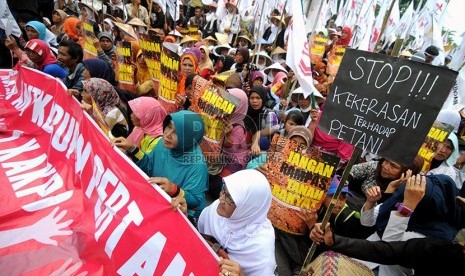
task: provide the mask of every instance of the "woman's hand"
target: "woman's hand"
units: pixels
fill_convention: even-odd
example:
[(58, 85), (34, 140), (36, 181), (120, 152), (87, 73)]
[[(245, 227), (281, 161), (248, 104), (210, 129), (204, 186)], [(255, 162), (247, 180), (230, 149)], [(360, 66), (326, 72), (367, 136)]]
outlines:
[(186, 101), (186, 97), (182, 95), (176, 95), (175, 101), (176, 105), (180, 107), (184, 106), (184, 105)]
[(400, 185), (412, 176), (412, 172), (409, 168), (406, 173), (402, 173), (401, 177), (399, 179), (391, 181), (385, 191), (385, 193), (394, 193)]
[(89, 104), (84, 101), (81, 101), (81, 108), (85, 111), (90, 114), (92, 111), (92, 105)]
[(118, 137), (111, 140), (111, 142), (112, 146), (116, 146), (121, 149), (125, 151), (128, 151), (137, 146), (133, 144), (129, 141), (129, 140), (123, 137)]
[(406, 187), (404, 192), (404, 196), (403, 205), (413, 211), (422, 199), (424, 197), (426, 188), (426, 177), (423, 175), (418, 175), (420, 174), (412, 176), (407, 180)]
[(261, 150), (259, 145), (258, 143), (254, 143), (251, 148), (251, 154), (254, 156), (259, 156), (261, 154)]
[(12, 51), (18, 50), (19, 48), (14, 37), (12, 35), (8, 35), (10, 36), (5, 39), (5, 43), (4, 43), (6, 47)]
[(381, 191), (379, 186), (374, 186), (367, 189), (367, 191), (365, 193), (366, 197), (366, 201), (364, 206), (363, 209), (365, 211), (372, 209), (376, 204), (377, 201), (381, 199), (382, 196)]
[(155, 184), (157, 185), (164, 191), (169, 195), (171, 195), (174, 193), (175, 189), (176, 188), (174, 183), (171, 182), (168, 178), (162, 177), (152, 177), (147, 181), (151, 184)]
[(176, 196), (178, 197), (172, 198), (171, 203), (172, 209), (175, 211), (179, 208), (184, 215), (187, 216), (187, 203), (185, 198), (180, 196)]
[(218, 265), (220, 268), (219, 276), (243, 276), (244, 274), (239, 264), (240, 263), (235, 262), (231, 260), (225, 259), (220, 259), (220, 262), (219, 260)]

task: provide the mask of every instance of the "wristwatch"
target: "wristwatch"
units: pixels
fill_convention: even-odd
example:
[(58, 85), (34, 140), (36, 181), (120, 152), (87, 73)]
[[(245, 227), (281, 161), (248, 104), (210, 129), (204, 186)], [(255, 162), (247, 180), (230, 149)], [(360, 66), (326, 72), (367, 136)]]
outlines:
[(394, 206), (396, 206), (397, 210), (401, 215), (405, 217), (409, 217), (411, 216), (413, 212), (410, 208), (406, 207), (401, 203), (398, 203)]

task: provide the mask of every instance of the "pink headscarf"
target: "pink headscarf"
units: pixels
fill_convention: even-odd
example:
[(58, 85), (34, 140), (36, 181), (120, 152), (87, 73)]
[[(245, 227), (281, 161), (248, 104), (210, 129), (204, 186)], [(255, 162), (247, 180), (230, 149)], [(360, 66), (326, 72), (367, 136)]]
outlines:
[(248, 106), (248, 99), (247, 95), (243, 90), (236, 88), (230, 88), (232, 89), (228, 89), (229, 93), (231, 94), (240, 100), (240, 102), (236, 108), (229, 121), (230, 124), (238, 124), (244, 126), (244, 121), (243, 121), (247, 114)]
[(140, 143), (145, 134), (149, 135), (155, 138), (161, 136), (163, 133), (163, 121), (167, 114), (165, 110), (161, 105), (155, 98), (142, 96), (132, 100), (128, 102), (131, 109), (134, 114), (140, 121), (140, 126), (134, 128), (130, 135), (127, 138), (130, 142), (140, 147)]
[(272, 83), (269, 86), (269, 87), (273, 93), (274, 93), (279, 97), (283, 96), (282, 95), (283, 88), (285, 87), (283, 80), (283, 79), (287, 78), (287, 74), (281, 71), (275, 75), (275, 76)]

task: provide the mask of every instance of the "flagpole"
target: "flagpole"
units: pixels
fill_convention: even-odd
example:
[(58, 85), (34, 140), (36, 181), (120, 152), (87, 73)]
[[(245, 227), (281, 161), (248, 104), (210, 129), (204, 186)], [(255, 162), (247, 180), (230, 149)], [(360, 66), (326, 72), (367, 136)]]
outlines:
[(389, 18), (392, 11), (393, 7), (396, 2), (396, 0), (392, 0), (390, 7), (388, 11), (383, 20), (382, 29), (381, 27), (380, 33), (378, 37), (378, 39), (374, 48), (374, 51), (377, 50), (378, 47), (382, 37), (386, 28), (387, 22)]
[(153, 0), (149, 0), (149, 4), (148, 6), (149, 10), (148, 19), (148, 25), (149, 25), (147, 29), (147, 30), (151, 29), (151, 16), (152, 12)]
[[(262, 7), (260, 17), (258, 28), (257, 36), (256, 37), (255, 42), (258, 42), (260, 38), (260, 33), (263, 16), (264, 9), (265, 3), (264, 1), (262, 4)], [(257, 45), (256, 45), (253, 50), (252, 57), (253, 55), (252, 61), (252, 63), (253, 65), (255, 58), (257, 63), (258, 63), (258, 58), (255, 54), (257, 50)], [(258, 45), (258, 46), (260, 50), (261, 44), (261, 40)]]

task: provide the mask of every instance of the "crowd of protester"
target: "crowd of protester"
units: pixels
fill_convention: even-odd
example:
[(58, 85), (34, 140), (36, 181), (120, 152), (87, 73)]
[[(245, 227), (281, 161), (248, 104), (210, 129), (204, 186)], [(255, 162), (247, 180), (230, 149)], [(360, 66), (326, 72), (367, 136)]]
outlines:
[[(322, 244), (318, 249), (333, 250), (361, 260), (376, 262), (364, 263), (380, 275), (428, 275), (428, 267), (447, 266), (444, 271), (456, 266), (463, 274), (465, 250), (455, 243), (465, 225), (461, 203), (465, 205), (465, 169), (465, 154), (461, 154), (459, 128), (463, 119), (457, 110), (442, 110), (438, 120), (455, 126), (447, 140), (438, 146), (429, 170), (425, 175), (419, 173), (425, 161), (419, 156), (408, 166), (368, 153), (361, 156), (352, 168), (327, 225), (323, 230), (320, 224), (339, 183), (341, 175), (354, 150), (354, 146), (325, 134), (318, 126), (334, 76), (326, 74), (327, 56), (335, 45), (348, 47), (352, 29), (329, 22), (324, 32), (329, 38), (322, 61), (312, 64), (315, 89), (312, 96), (301, 88), (294, 73), (286, 63), (290, 15), (274, 9), (268, 16), (261, 35), (255, 40), (252, 8), (240, 15), (235, 1), (226, 1), (224, 13), (218, 17), (217, 2), (211, 0), (207, 6), (199, 0), (184, 1), (176, 22), (159, 1), (130, 0), (84, 1), (8, 0), (9, 7), (22, 31), (21, 37), (7, 36), (0, 45), (3, 50), (0, 60), (1, 68), (12, 68), (18, 64), (39, 70), (62, 81), (71, 97), (75, 97), (92, 118), (103, 123), (109, 129), (112, 144), (122, 150), (150, 177), (147, 185), (158, 185), (173, 198), (173, 208), (180, 207), (199, 231), (216, 239), (229, 254), (230, 260), (223, 259), (219, 262), (221, 275), (298, 275), (312, 242)], [(272, 199), (265, 164), (272, 137), (277, 134), (308, 147), (316, 147), (341, 159), (341, 163), (319, 210), (300, 210), (299, 216), (308, 226), (306, 235), (294, 235), (275, 228), (267, 218)], [(205, 126), (202, 117), (190, 110), (194, 93), (193, 80), (197, 76), (214, 81), (219, 76), (226, 76), (224, 81), (214, 82), (240, 100), (225, 129), (222, 151), (228, 162), (225, 166), (216, 167), (205, 160), (199, 145), (203, 138)], [(138, 42), (138, 33), (145, 33), (152, 29), (162, 41), (177, 44), (180, 58), (177, 111), (169, 114), (159, 102), (157, 86), (153, 82)], [(131, 60), (134, 70), (134, 89), (130, 90), (121, 86), (117, 78), (116, 45), (119, 41), (131, 42), (133, 54)], [(93, 44), (99, 53), (95, 59), (84, 59), (82, 25), (87, 20), (94, 22)], [(404, 51), (400, 57), (429, 64), (440, 53), (433, 45), (424, 51)], [(198, 26), (199, 39), (179, 33), (188, 26)], [(101, 114), (95, 114), (94, 104)], [(390, 54), (388, 49), (379, 52)]]

